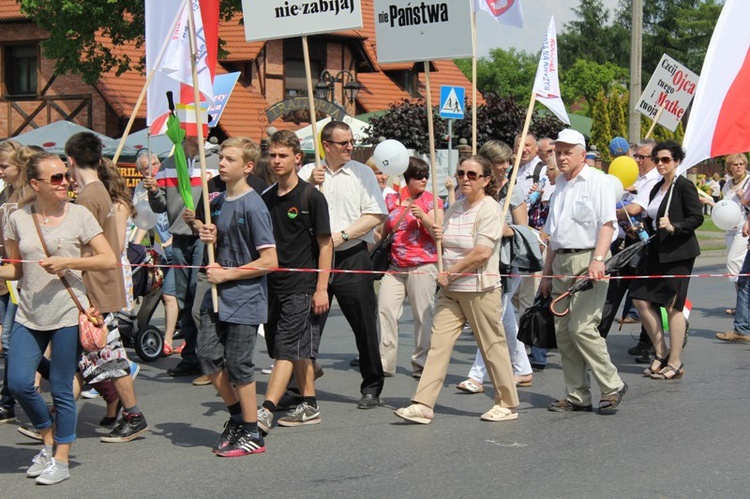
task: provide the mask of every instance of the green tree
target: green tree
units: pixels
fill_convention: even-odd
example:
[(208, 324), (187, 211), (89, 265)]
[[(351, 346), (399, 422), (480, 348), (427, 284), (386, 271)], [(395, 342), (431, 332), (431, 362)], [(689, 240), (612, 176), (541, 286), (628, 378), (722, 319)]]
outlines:
[[(518, 102), (527, 102), (530, 97), (538, 64), (538, 56), (524, 51), (520, 51), (513, 48), (506, 50), (497, 48), (490, 51), (489, 57), (482, 57), (477, 60), (477, 89), (483, 93), (495, 93), (501, 96), (511, 96)], [(461, 59), (455, 61), (457, 65), (467, 77), (471, 80), (471, 59)]]
[(593, 122), (592, 124), (590, 142), (595, 145), (603, 155), (604, 160), (608, 160), (608, 146), (611, 139), (611, 123), (608, 109), (607, 98), (603, 90), (600, 90), (593, 103), (591, 117)]
[[(614, 28), (610, 20), (610, 13), (601, 0), (581, 0), (579, 6), (573, 10), (576, 15), (576, 19), (566, 24), (558, 37), (559, 51), (558, 55), (561, 68), (572, 67), (577, 58), (602, 64), (613, 62), (626, 68), (629, 50), (623, 48), (629, 46), (629, 40), (627, 32), (620, 28)], [(612, 58), (619, 54), (620, 58)]]
[(607, 96), (612, 90), (626, 88), (628, 74), (627, 70), (608, 62), (602, 64), (592, 61), (581, 59), (577, 59), (570, 69), (561, 68), (561, 89), (563, 100), (569, 107), (575, 103), (580, 104), (585, 112), (590, 111), (589, 107), (591, 103), (595, 101), (598, 93), (602, 90)]
[[(371, 144), (377, 144), (379, 137), (398, 140), (408, 148), (424, 153), (429, 151), (429, 142), (426, 101), (422, 100), (411, 100), (405, 99), (400, 102), (391, 104), (387, 112), (380, 116), (370, 119), (369, 133)], [(447, 132), (447, 122), (440, 117), (438, 106), (433, 106), (434, 133), (437, 147), (445, 147)]]
[(610, 135), (611, 138), (618, 136), (624, 137), (628, 137), (628, 126), (627, 113), (626, 111), (628, 103), (624, 93), (616, 89), (609, 95), (608, 104), (608, 112), (610, 119), (610, 124), (611, 128)]
[[(45, 56), (56, 61), (55, 72), (59, 74), (72, 73), (81, 75), (86, 83), (95, 84), (101, 74), (114, 69), (118, 75), (130, 69), (142, 69), (143, 60), (133, 61), (126, 54), (122, 54), (112, 49), (132, 41), (140, 48), (144, 42), (145, 13), (143, 0), (17, 0), (23, 13), (31, 18), (42, 28), (49, 32), (49, 38), (42, 43)], [(227, 19), (237, 12), (241, 11), (241, 0), (221, 0), (221, 12), (223, 17)]]

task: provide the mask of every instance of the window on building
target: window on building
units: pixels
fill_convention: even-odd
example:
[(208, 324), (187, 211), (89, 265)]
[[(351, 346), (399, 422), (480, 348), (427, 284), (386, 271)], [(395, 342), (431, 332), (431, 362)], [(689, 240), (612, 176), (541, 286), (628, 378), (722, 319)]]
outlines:
[[(285, 97), (307, 96), (307, 91), (306, 76), (301, 39), (298, 38), (284, 39), (284, 77)], [(313, 39), (309, 41), (311, 74), (313, 87), (317, 81), (321, 71), (325, 68), (325, 63), (326, 47), (325, 42), (319, 42)]]
[(39, 63), (38, 50), (38, 45), (34, 44), (32, 45), (13, 45), (5, 46), (3, 51), (4, 69), (4, 80), (5, 94), (9, 96), (13, 96), (36, 95), (38, 91), (38, 67)]

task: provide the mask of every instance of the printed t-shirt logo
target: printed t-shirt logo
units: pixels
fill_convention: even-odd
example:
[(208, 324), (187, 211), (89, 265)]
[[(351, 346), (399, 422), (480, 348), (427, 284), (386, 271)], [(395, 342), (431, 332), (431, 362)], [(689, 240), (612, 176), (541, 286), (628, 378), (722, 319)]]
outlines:
[(299, 214), (299, 212), (298, 208), (294, 207), (292, 207), (288, 210), (287, 214), (289, 218), (289, 219), (293, 220), (297, 218)]

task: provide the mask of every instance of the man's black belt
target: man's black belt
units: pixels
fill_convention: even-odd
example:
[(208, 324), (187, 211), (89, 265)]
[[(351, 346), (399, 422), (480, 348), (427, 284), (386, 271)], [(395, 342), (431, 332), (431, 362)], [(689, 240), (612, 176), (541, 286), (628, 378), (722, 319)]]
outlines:
[(556, 250), (557, 255), (558, 254), (572, 254), (584, 252), (588, 251), (592, 251), (595, 249), (593, 248), (561, 248)]
[(366, 242), (360, 242), (360, 243), (350, 248), (343, 250), (335, 251), (336, 258), (345, 258), (366, 249)]

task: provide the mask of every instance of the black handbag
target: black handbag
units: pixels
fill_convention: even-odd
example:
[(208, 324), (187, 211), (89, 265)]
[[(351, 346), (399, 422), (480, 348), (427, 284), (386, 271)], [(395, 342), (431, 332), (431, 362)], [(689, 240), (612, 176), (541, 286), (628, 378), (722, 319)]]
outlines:
[[(376, 245), (370, 253), (370, 257), (372, 264), (372, 271), (383, 272), (381, 273), (374, 274), (374, 279), (379, 280), (383, 278), (383, 273), (387, 271), (390, 265), (390, 259), (391, 247), (393, 242), (394, 232), (391, 232)], [(409, 207), (406, 207), (397, 220), (394, 225), (394, 230), (397, 228), (409, 210)]]
[(527, 345), (539, 348), (550, 349), (557, 348), (554, 321), (554, 317), (550, 310), (551, 296), (545, 298), (537, 296), (532, 306), (528, 308), (520, 318), (517, 339)]

